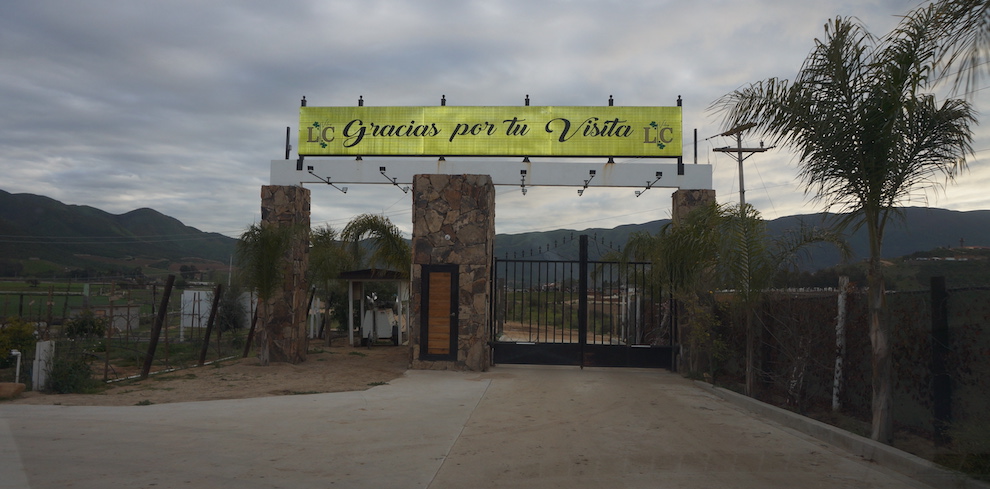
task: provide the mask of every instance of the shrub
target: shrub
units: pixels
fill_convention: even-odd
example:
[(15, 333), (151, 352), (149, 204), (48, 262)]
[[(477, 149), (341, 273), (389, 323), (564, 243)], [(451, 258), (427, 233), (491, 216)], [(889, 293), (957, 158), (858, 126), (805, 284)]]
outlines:
[(22, 365), (26, 358), (33, 357), (37, 339), (34, 334), (35, 328), (33, 325), (16, 317), (11, 317), (6, 324), (0, 325), (0, 368), (7, 368), (13, 366), (17, 360), (9, 355), (11, 349), (19, 350), (22, 354)]
[(101, 382), (93, 377), (89, 363), (79, 354), (70, 351), (68, 354), (56, 355), (50, 369), (47, 382), (47, 389), (52, 392), (61, 394), (74, 393), (93, 393), (99, 390)]
[(241, 292), (238, 287), (226, 288), (222, 293), (218, 306), (217, 314), (215, 319), (218, 331), (223, 332), (227, 332), (244, 329), (246, 321), (245, 319), (246, 313), (244, 304), (240, 301)]
[(77, 317), (69, 321), (66, 325), (64, 332), (65, 336), (71, 338), (80, 338), (99, 337), (103, 336), (106, 330), (106, 324), (104, 319), (97, 317), (89, 310), (85, 310)]

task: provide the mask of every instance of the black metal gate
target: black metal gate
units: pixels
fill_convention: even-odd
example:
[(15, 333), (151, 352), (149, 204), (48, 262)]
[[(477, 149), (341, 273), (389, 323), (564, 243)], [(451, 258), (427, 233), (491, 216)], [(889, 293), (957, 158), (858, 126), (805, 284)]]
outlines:
[(520, 260), (496, 259), (492, 295), (492, 342), (494, 363), (624, 367), (672, 368), (676, 341), (671, 325), (668, 302), (648, 278), (649, 264), (589, 261), (587, 235), (580, 236), (580, 259), (575, 261)]

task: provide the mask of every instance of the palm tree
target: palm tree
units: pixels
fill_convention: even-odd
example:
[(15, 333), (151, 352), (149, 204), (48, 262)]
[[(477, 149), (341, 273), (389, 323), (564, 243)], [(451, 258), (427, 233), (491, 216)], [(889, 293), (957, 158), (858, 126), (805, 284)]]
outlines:
[[(713, 338), (714, 319), (712, 298), (710, 292), (716, 288), (715, 267), (718, 261), (717, 245), (718, 221), (723, 210), (714, 203), (694, 210), (676, 225), (668, 223), (655, 235), (643, 232), (633, 233), (629, 238), (623, 250), (623, 259), (652, 262), (649, 272), (653, 281), (670, 294), (672, 318), (677, 316), (680, 309), (688, 311), (683, 321), (672, 321), (672, 331), (686, 346), (683, 358), (689, 371), (697, 371), (700, 356)], [(714, 373), (712, 354), (709, 350), (709, 369)]]
[[(350, 270), (355, 267), (356, 260), (342, 239), (339, 232), (330, 226), (313, 229), (311, 236), (311, 244), (309, 264), (310, 282), (322, 293), (326, 304), (331, 304), (334, 296), (340, 297), (347, 295), (338, 278), (342, 272)], [(345, 311), (347, 308), (337, 308)]]
[(968, 126), (975, 121), (973, 109), (965, 100), (951, 99), (938, 103), (933, 95), (923, 92), (938, 81), (931, 69), (937, 52), (939, 26), (934, 8), (917, 10), (883, 39), (875, 39), (857, 21), (840, 17), (826, 25), (825, 37), (815, 45), (793, 83), (774, 77), (726, 94), (711, 106), (723, 114), (726, 128), (750, 121), (776, 144), (792, 147), (798, 152), (799, 175), (813, 197), (827, 207), (850, 211), (839, 226), (866, 227), (870, 250), (868, 279), (870, 336), (872, 345), (873, 391), (872, 439), (890, 443), (892, 432), (891, 402), (893, 384), (889, 326), (883, 321), (884, 283), (881, 256), (884, 234), (888, 222), (897, 216), (897, 208), (919, 189), (940, 188), (942, 176), (951, 181), (965, 166), (964, 156), (971, 153), (972, 133)]
[(341, 235), (345, 241), (350, 242), (353, 255), (358, 258), (358, 262), (364, 262), (363, 251), (359, 243), (366, 238), (371, 240), (372, 253), (367, 259), (368, 264), (372, 269), (380, 265), (395, 270), (408, 277), (410, 271), (412, 258), (410, 246), (402, 236), (401, 231), (384, 215), (362, 214), (351, 220), (345, 227)]
[[(833, 243), (845, 257), (849, 247), (832, 231), (804, 227), (771, 240), (761, 215), (750, 205), (734, 206), (713, 204), (692, 211), (682, 224), (675, 226), (668, 224), (655, 237), (641, 232), (631, 236), (624, 252), (638, 259), (649, 259), (653, 264), (652, 270), (661, 285), (687, 304), (696, 314), (703, 310), (710, 291), (717, 289), (732, 289), (733, 298), (745, 314), (746, 346), (746, 395), (755, 395), (757, 377), (761, 367), (757, 350), (762, 341), (762, 327), (757, 321), (757, 308), (779, 273), (795, 263), (802, 250), (815, 243)], [(706, 329), (711, 325), (693, 324), (694, 328)], [(707, 337), (712, 333), (703, 331), (700, 336)]]
[(765, 222), (759, 212), (748, 203), (741, 206), (727, 207), (721, 215), (721, 226), (717, 235), (720, 239), (719, 264), (719, 275), (723, 281), (722, 286), (734, 291), (733, 297), (745, 314), (746, 346), (746, 379), (745, 394), (754, 396), (757, 389), (757, 377), (762, 368), (759, 352), (762, 341), (763, 326), (758, 323), (757, 309), (776, 278), (782, 271), (796, 265), (801, 253), (813, 244), (828, 243), (835, 246), (843, 257), (849, 256), (848, 244), (831, 230), (804, 226), (773, 239), (769, 236)]
[(259, 317), (262, 322), (260, 345), (260, 360), (263, 365), (269, 365), (273, 336), (268, 330), (267, 311), (270, 306), (269, 302), (282, 284), (284, 273), (284, 257), (292, 242), (294, 229), (290, 227), (281, 227), (263, 222), (261, 225), (253, 224), (242, 234), (237, 244), (236, 253), (241, 276), (245, 284), (256, 291), (258, 298)]

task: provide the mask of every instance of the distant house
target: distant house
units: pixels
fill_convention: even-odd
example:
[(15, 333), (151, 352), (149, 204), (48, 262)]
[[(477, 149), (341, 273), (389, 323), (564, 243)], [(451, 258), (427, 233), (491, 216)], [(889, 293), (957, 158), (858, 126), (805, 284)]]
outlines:
[[(212, 308), (213, 290), (199, 290), (187, 289), (182, 292), (181, 301), (180, 334), (180, 340), (184, 340), (188, 329), (195, 328), (204, 328), (208, 325), (210, 313)], [(245, 311), (244, 324), (249, 325), (254, 305), (252, 296), (244, 292), (240, 299)]]
[[(98, 318), (108, 319), (108, 325), (111, 326), (113, 334), (135, 330), (138, 328), (140, 319), (140, 305), (116, 305), (111, 308), (110, 306), (101, 306), (91, 307), (87, 308)], [(70, 313), (70, 317), (78, 317), (84, 310), (73, 308)]]

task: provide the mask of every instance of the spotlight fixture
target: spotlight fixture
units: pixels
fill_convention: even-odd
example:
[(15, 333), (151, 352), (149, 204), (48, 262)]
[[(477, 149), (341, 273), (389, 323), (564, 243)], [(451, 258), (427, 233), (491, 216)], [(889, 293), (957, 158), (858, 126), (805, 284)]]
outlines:
[(596, 175), (596, 170), (589, 170), (589, 178), (585, 180), (584, 179), (584, 183), (583, 188), (579, 189), (578, 190), (578, 196), (582, 196), (584, 192), (589, 186), (590, 182), (593, 180)]
[(638, 197), (650, 189), (662, 178), (663, 173), (662, 171), (658, 171), (655, 173), (656, 179), (652, 181), (653, 182), (648, 181), (644, 190), (640, 191), (635, 191), (636, 198)]
[(397, 182), (397, 178), (393, 177), (393, 178), (388, 177), (386, 173), (384, 173), (388, 170), (384, 166), (380, 166), (379, 169), (380, 173), (394, 186), (400, 189), (405, 193), (409, 193), (408, 192), (410, 188), (407, 186), (404, 187), (399, 185)]
[(308, 173), (312, 175), (321, 181), (346, 194), (348, 189), (347, 187), (339, 187), (333, 183), (330, 178), (326, 177), (322, 177), (314, 173), (314, 166), (307, 166)]

